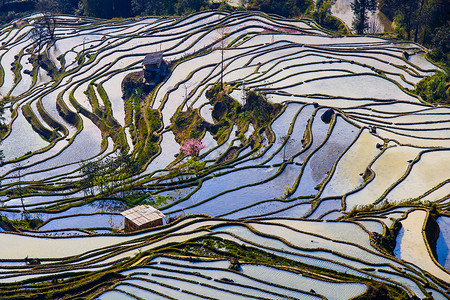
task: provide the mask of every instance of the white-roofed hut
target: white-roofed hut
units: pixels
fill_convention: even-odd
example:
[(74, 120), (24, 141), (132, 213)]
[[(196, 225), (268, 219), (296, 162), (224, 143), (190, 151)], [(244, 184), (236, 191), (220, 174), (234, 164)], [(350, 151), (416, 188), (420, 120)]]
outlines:
[(156, 226), (163, 225), (163, 220), (165, 215), (155, 208), (149, 205), (141, 205), (134, 207), (121, 213), (125, 218), (125, 225), (124, 230), (126, 233), (151, 228)]

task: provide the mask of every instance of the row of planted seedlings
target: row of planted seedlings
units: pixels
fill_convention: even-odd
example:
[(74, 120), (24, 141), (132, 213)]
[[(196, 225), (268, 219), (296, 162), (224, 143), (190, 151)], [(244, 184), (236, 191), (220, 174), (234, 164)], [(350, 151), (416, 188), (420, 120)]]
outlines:
[[(43, 264), (33, 267), (10, 267), (10, 269), (25, 269), (29, 271), (17, 272), (17, 271), (3, 277), (2, 291), (3, 295), (11, 295), (17, 287), (17, 283), (7, 283), (9, 278), (26, 281), (28, 290), (22, 289), (20, 295), (29, 294), (41, 294), (62, 290), (67, 293), (80, 292), (82, 287), (104, 275), (139, 262), (143, 254), (148, 255), (149, 251), (155, 247), (176, 241), (183, 241), (193, 237), (207, 233), (206, 231), (197, 229), (197, 227), (208, 225), (208, 220), (205, 224), (199, 221), (198, 217), (189, 217), (171, 226), (145, 231), (138, 235), (127, 235), (113, 238), (91, 237), (97, 241), (96, 246), (86, 243), (80, 248), (80, 238), (90, 238), (88, 237), (51, 239), (53, 243), (77, 244), (80, 250), (59, 249), (59, 251), (74, 253), (82, 253), (82, 247), (87, 248), (83, 254), (77, 254), (64, 257), (42, 259)], [(80, 278), (80, 274), (88, 279), (79, 281), (79, 284), (73, 284), (76, 279)], [(191, 229), (185, 229), (190, 224)], [(35, 236), (30, 239), (40, 239)], [(106, 243), (99, 240), (105, 239)], [(50, 284), (42, 284), (46, 281)], [(91, 251), (87, 249), (94, 247)], [(63, 278), (65, 280), (54, 280)]]
[[(260, 264), (274, 264), (278, 266), (290, 267), (291, 271), (295, 266), (297, 271), (320, 280), (331, 281), (335, 278), (340, 282), (344, 281), (363, 282), (367, 280), (358, 276), (351, 275), (347, 272), (330, 270), (328, 267), (315, 266), (310, 263), (300, 263), (290, 257), (284, 258), (278, 253), (269, 253), (259, 244), (255, 244), (243, 243), (243, 240), (232, 239), (232, 241), (227, 241), (226, 237), (217, 235), (215, 232), (212, 240), (203, 238), (194, 244), (190, 243), (185, 245), (181, 244), (163, 252), (164, 253), (170, 253), (176, 255), (181, 255), (187, 260), (196, 261), (195, 256), (220, 258), (222, 256), (233, 256), (237, 257), (243, 266), (242, 261)], [(312, 288), (316, 294), (329, 294), (331, 291), (323, 291), (317, 286), (310, 284), (308, 289)], [(240, 281), (235, 279), (236, 275), (242, 276), (246, 276), (245, 267), (239, 272), (233, 272), (236, 274), (231, 277), (238, 285)], [(195, 263), (189, 265), (189, 269), (195, 268)], [(363, 286), (359, 293), (363, 292), (365, 289)], [(269, 290), (272, 292), (276, 289), (273, 288)], [(285, 286), (286, 281), (282, 282)], [(278, 285), (274, 284), (275, 288)]]
[[(343, 61), (347, 61), (353, 64), (359, 65), (363, 67), (370, 67), (371, 65), (370, 63), (367, 65), (364, 63), (356, 61), (343, 58), (342, 59), (342, 53), (339, 52), (345, 51), (344, 52), (344, 53), (349, 51), (350, 50), (340, 49), (335, 49), (332, 51), (338, 51), (339, 55), (339, 57), (334, 56), (330, 56), (330, 55), (329, 51), (332, 50), (327, 47), (325, 48), (326, 52), (322, 51), (324, 55), (329, 58), (336, 57), (340, 61), (343, 59)], [(391, 68), (388, 62), (378, 59), (379, 60), (378, 61), (383, 62), (383, 65), (379, 66), (382, 69)], [(413, 74), (410, 75), (417, 76), (418, 78), (417, 82), (421, 77), (417, 72)], [(372, 65), (372, 67), (371, 68), (381, 74), (382, 74), (380, 70), (376, 69), (374, 69)], [(391, 59), (396, 56), (390, 54), (389, 59)], [(319, 54), (321, 50), (315, 46), (316, 50), (314, 51), (319, 51)], [(381, 52), (380, 55), (389, 55), (389, 52), (388, 54), (384, 53)], [(408, 69), (407, 72), (412, 72), (409, 70), (416, 71), (413, 69)], [(399, 62), (404, 62), (403, 60), (399, 59), (398, 58)], [(354, 54), (346, 54), (348, 55), (355, 56)], [(385, 72), (389, 72), (390, 71), (384, 70)], [(375, 58), (374, 60), (375, 62), (377, 61)], [(257, 37), (261, 37), (263, 36), (259, 36)], [(427, 73), (423, 73), (421, 74), (425, 74)], [(368, 52), (367, 49), (366, 52)]]
[[(126, 293), (145, 298), (155, 294), (162, 294), (178, 298), (190, 295), (199, 295), (222, 298), (228, 296), (240, 298), (269, 299), (280, 297), (320, 299), (319, 295), (290, 286), (285, 286), (245, 274), (256, 269), (263, 268), (273, 275), (283, 275), (287, 277), (294, 276), (298, 277), (296, 273), (273, 268), (259, 264), (240, 264), (239, 271), (234, 271), (226, 268), (230, 265), (229, 261), (192, 259), (186, 262), (183, 257), (179, 258), (171, 256), (159, 256), (150, 262), (149, 266), (137, 268), (122, 272), (131, 276), (127, 279), (120, 281), (112, 291), (122, 293)], [(191, 253), (198, 256), (199, 243), (190, 243), (182, 246), (194, 248)], [(109, 296), (112, 292), (108, 292), (99, 299)], [(226, 256), (223, 252), (215, 255)]]
[[(234, 118), (232, 114), (229, 114), (233, 112), (229, 112), (228, 115), (228, 117), (232, 119)], [(229, 102), (229, 104), (226, 104), (229, 106), (233, 104), (233, 102)], [(221, 157), (225, 157), (223, 155), (227, 155), (226, 153), (228, 152), (225, 152)], [(256, 120), (253, 120), (253, 123), (258, 123), (254, 121)], [(243, 170), (248, 169), (250, 168), (247, 167)], [(207, 189), (205, 190), (209, 192), (209, 189)], [(231, 100), (231, 98), (226, 98), (229, 99)], [(218, 180), (216, 179), (214, 178), (214, 180)], [(226, 110), (230, 111), (229, 109)], [(246, 124), (244, 127), (247, 126)], [(229, 172), (224, 173), (226, 174)], [(220, 177), (217, 178), (221, 179)], [(235, 174), (232, 175), (235, 176)], [(218, 100), (213, 100), (216, 101)], [(237, 101), (236, 104), (237, 106)], [(256, 132), (258, 131), (257, 129)], [(228, 101), (227, 99), (226, 101)], [(232, 108), (231, 106), (230, 108)], [(233, 121), (232, 123), (234, 123)], [(207, 181), (206, 183), (208, 183)], [(220, 94), (220, 91), (219, 92)], [(258, 129), (258, 126), (257, 127)]]
[[(234, 176), (236, 175), (234, 174), (233, 174)], [(280, 194), (282, 194), (281, 192)], [(286, 194), (285, 196), (287, 196)], [(278, 149), (278, 151), (279, 151), (279, 150)], [(264, 183), (264, 182), (263, 181), (263, 183)], [(239, 190), (239, 187), (238, 188)], [(208, 188), (208, 190), (209, 190), (209, 189)], [(292, 194), (292, 191), (291, 192)], [(213, 202), (213, 204), (214, 204), (214, 203)]]
[[(435, 203), (429, 202), (423, 202), (415, 200), (408, 200), (395, 205), (385, 202), (381, 205), (375, 206), (369, 210), (365, 207), (353, 210), (354, 211), (345, 218), (350, 220), (354, 220), (358, 222), (369, 220), (374, 220), (383, 224), (383, 229), (382, 233), (376, 232), (371, 232), (371, 243), (381, 251), (399, 257), (403, 251), (409, 251), (407, 245), (403, 245), (404, 231), (408, 231), (411, 229), (402, 227), (403, 221), (409, 218), (409, 214), (419, 211), (428, 213), (421, 221), (411, 218), (415, 224), (423, 224), (423, 232), (418, 230), (416, 238), (424, 244), (423, 248), (427, 249), (431, 262), (424, 268), (430, 267), (442, 265), (441, 260), (438, 262), (438, 254), (437, 241), (439, 237), (439, 226), (437, 222), (441, 216), (445, 216), (446, 212), (440, 208)], [(391, 219), (390, 223), (385, 224), (387, 218)], [(428, 271), (439, 278), (436, 272)]]
[[(219, 235), (223, 238), (233, 239), (239, 243), (243, 241), (252, 243), (260, 249), (297, 260), (310, 264), (321, 266), (327, 261), (326, 268), (335, 270), (364, 277), (368, 277), (387, 282), (395, 283), (402, 282), (402, 287), (407, 291), (423, 297), (425, 292), (424, 284), (421, 273), (410, 267), (407, 275), (397, 267), (400, 260), (384, 255), (380, 255), (378, 252), (347, 241), (336, 241), (336, 237), (331, 239), (339, 248), (333, 249), (329, 249), (329, 245), (323, 248), (313, 243), (317, 243), (320, 239), (320, 237), (309, 231), (310, 238), (298, 240), (294, 240), (292, 233), (293, 227), (290, 228), (291, 235), (287, 235), (276, 229), (280, 225), (274, 226), (281, 221), (277, 220), (276, 223), (264, 224), (262, 228), (266, 227), (270, 229), (271, 238), (273, 238), (275, 233), (283, 243), (281, 247), (275, 242), (262, 238), (260, 235), (265, 233), (261, 229), (261, 225), (257, 227), (253, 224), (248, 224), (257, 229), (258, 236), (252, 238), (249, 231), (235, 230), (228, 227), (218, 231), (227, 233)], [(366, 253), (362, 261), (356, 253), (362, 250)], [(360, 248), (360, 250), (355, 249), (346, 253), (345, 249), (350, 246)], [(300, 221), (286, 221), (287, 224), (295, 224), (297, 222), (302, 225)], [(433, 286), (433, 288), (442, 291), (442, 286)], [(333, 253), (332, 257), (323, 253), (324, 251)], [(434, 277), (425, 281), (433, 284)], [(293, 245), (290, 250), (286, 250), (286, 242), (289, 246)], [(350, 225), (337, 222), (336, 225)], [(388, 267), (385, 259), (389, 259)], [(328, 231), (325, 236), (331, 236)], [(425, 287), (429, 286), (429, 284), (425, 284)], [(234, 239), (238, 236), (239, 240)], [(384, 259), (379, 259), (384, 256)]]

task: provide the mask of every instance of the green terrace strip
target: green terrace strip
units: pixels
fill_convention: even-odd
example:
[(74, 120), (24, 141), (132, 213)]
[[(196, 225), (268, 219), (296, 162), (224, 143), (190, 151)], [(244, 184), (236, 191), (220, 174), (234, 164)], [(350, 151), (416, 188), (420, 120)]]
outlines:
[[(0, 99), (1, 103), (0, 210), (0, 299), (150, 299), (157, 298), (180, 299), (449, 299), (450, 283), (447, 218), (450, 205), (450, 109), (445, 103), (444, 69), (428, 61), (426, 48), (418, 44), (380, 35), (350, 35), (350, 29), (334, 19), (313, 14), (314, 19), (288, 19), (275, 15), (249, 11), (208, 10), (180, 17), (142, 17), (107, 20), (57, 14), (54, 39), (34, 40), (29, 37), (40, 15), (29, 15), (0, 28)], [(140, 226), (124, 211), (146, 207), (150, 205), (159, 211), (157, 223)]]

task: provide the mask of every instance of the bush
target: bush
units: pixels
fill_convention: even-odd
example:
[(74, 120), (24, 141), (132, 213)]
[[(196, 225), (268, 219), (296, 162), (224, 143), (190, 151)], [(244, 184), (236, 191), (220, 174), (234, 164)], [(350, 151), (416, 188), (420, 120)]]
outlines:
[(431, 103), (450, 104), (450, 82), (449, 69), (444, 71), (437, 71), (433, 76), (426, 77), (419, 82), (414, 92), (418, 95), (421, 96), (424, 101)]

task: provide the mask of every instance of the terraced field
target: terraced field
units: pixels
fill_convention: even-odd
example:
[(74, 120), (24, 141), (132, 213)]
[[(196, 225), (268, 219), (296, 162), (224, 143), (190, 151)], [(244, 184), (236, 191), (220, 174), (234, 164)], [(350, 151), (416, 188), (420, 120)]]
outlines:
[[(234, 13), (210, 11), (179, 18), (150, 18), (107, 21), (59, 16), (55, 42), (46, 44), (38, 57), (31, 31), (37, 15), (0, 28), (0, 94), (5, 104), (4, 116), (7, 127), (1, 142), (5, 162), (1, 166), (0, 213), (22, 230), (13, 232), (0, 222), (0, 238), (0, 298), (28, 298), (170, 299), (211, 298), (375, 299), (382, 296), (445, 299), (450, 297), (448, 214), (450, 194), (450, 107), (425, 104), (411, 92), (417, 82), (439, 69), (424, 57), (426, 49), (414, 43), (368, 36), (336, 37), (308, 19), (289, 20), (263, 14), (244, 12)], [(117, 233), (123, 222), (120, 212), (135, 204), (151, 204), (178, 221), (156, 228), (131, 234)], [(161, 51), (171, 71), (152, 91), (124, 84), (139, 70), (146, 54)], [(205, 146), (196, 158), (185, 156), (179, 147), (189, 138), (202, 139)], [(24, 265), (24, 256), (40, 258), (42, 265)]]

